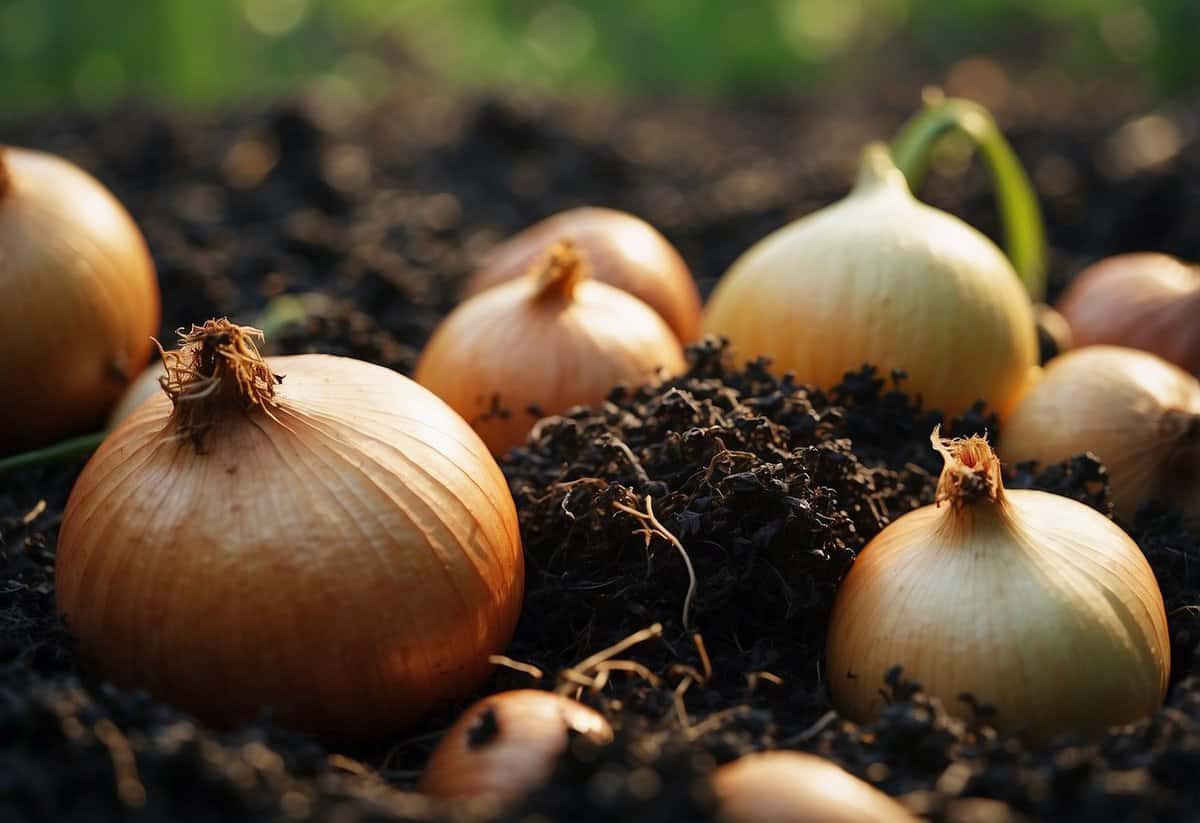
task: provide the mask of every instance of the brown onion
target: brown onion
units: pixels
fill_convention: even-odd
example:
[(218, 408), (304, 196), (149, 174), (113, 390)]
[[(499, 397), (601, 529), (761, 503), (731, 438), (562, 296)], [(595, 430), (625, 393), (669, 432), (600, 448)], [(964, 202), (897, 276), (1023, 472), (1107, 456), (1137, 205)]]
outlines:
[(142, 235), (125, 209), (98, 181), (68, 161), (39, 151), (0, 146), (0, 389), (6, 400), (0, 407), (0, 454), (39, 446), (96, 425), (147, 362), (159, 321), (159, 293), (155, 270)]
[(496, 455), (522, 443), (540, 416), (562, 413), (574, 406), (600, 403), (617, 384), (639, 385), (651, 381), (660, 371), (672, 376), (686, 369), (682, 346), (661, 317), (642, 301), (617, 288), (591, 279), (585, 259), (570, 243), (559, 244), (524, 277), (480, 293), (455, 309), (436, 330), (417, 363), (416, 378), (469, 421)]
[(463, 298), (524, 275), (556, 242), (565, 240), (574, 243), (587, 255), (597, 280), (629, 292), (655, 309), (665, 320), (682, 342), (689, 343), (700, 337), (701, 301), (697, 287), (685, 262), (668, 240), (647, 222), (631, 214), (607, 208), (581, 207), (559, 213), (529, 227), (494, 249), (484, 260), (481, 267), (464, 285)]
[(1041, 379), (1023, 397), (1002, 432), (1003, 455), (1010, 462), (1036, 461), (1047, 465), (1090, 451), (1107, 466), (1115, 512), (1121, 518), (1131, 522), (1142, 503), (1155, 498), (1175, 502), (1193, 525), (1200, 526), (1200, 381), (1187, 372), (1150, 353), (1129, 348), (1097, 345), (1076, 349), (1049, 362)]
[(387, 369), (347, 358), (315, 355), (262, 359), (254, 344), (255, 330), (213, 320), (186, 336), (183, 350), (167, 353), (166, 393), (142, 404), (103, 443), (72, 489), (59, 536), (56, 570), (57, 604), (86, 661), (121, 686), (140, 686), (215, 725), (248, 721), (270, 706), (286, 724), (333, 738), (369, 738), (404, 729), (434, 707), (462, 699), (490, 673), (489, 655), (500, 651), (514, 632), (523, 590), (523, 561), (515, 508), (503, 475), (479, 438), (444, 403), (413, 382)]
[(1076, 345), (1108, 344), (1146, 350), (1200, 377), (1200, 269), (1160, 253), (1132, 253), (1110, 257), (1093, 264), (1080, 273), (1059, 301), (1058, 308), (1070, 325)]
[(429, 759), (421, 779), (420, 791), (444, 798), (491, 798), (502, 804), (513, 803), (548, 780), (557, 758), (567, 747), (572, 735), (582, 735), (597, 745), (612, 741), (612, 730), (607, 720), (593, 709), (553, 692), (534, 690), (517, 690), (496, 694), (478, 701), (465, 711), (445, 734)]
[(900, 803), (832, 763), (814, 755), (790, 751), (773, 751), (745, 756), (718, 769), (711, 778), (718, 801), (719, 819), (728, 823), (888, 823), (917, 820)]

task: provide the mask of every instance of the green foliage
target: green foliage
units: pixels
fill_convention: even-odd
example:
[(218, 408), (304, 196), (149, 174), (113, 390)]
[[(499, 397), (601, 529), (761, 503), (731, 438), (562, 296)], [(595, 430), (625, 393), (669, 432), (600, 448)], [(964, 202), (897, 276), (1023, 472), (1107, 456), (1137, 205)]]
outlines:
[(386, 90), (392, 76), (381, 56), (401, 57), (429, 72), (468, 86), (511, 85), (584, 93), (733, 95), (832, 83), (869, 82), (872, 76), (901, 69), (939, 72), (968, 55), (988, 55), (1024, 65), (1057, 67), (1078, 78), (1105, 73), (1144, 78), (1151, 89), (1165, 96), (1195, 85), (1200, 77), (1200, 56), (1191, 39), (1200, 28), (1200, 3), (1159, 0), (771, 0), (0, 0), (0, 102), (9, 109), (76, 102), (98, 106), (130, 93), (201, 106), (264, 94), (310, 81), (333, 82), (367, 95)]

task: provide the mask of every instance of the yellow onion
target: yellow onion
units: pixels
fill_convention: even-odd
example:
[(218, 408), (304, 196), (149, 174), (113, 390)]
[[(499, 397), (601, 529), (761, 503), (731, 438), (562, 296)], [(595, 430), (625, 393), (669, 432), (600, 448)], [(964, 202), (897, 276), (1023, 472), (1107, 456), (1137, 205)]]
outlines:
[(130, 416), (142, 403), (162, 393), (161, 380), (166, 374), (166, 370), (163, 364), (159, 362), (142, 371), (127, 388), (109, 414), (107, 421), (106, 428), (110, 430), (115, 429), (117, 425)]
[(1152, 570), (1138, 546), (1112, 521), (1081, 503), (1045, 492), (1002, 489), (999, 461), (983, 437), (941, 442), (934, 431), (934, 444), (945, 460), (935, 504), (912, 511), (882, 530), (859, 555), (838, 592), (829, 627), (826, 670), (835, 706), (854, 721), (867, 721), (883, 707), (882, 687), (889, 668), (902, 666), (904, 678), (918, 682), (953, 713), (969, 712), (964, 694), (993, 709), (992, 724), (1040, 741), (1062, 732), (1095, 733), (1145, 717), (1161, 705), (1169, 678), (1170, 650), (1164, 603)]
[(917, 820), (900, 803), (830, 762), (814, 755), (790, 751), (774, 751), (744, 756), (718, 769), (712, 779), (719, 810), (718, 819), (730, 823), (891, 823)]
[(446, 798), (488, 798), (503, 805), (514, 802), (549, 780), (558, 756), (566, 749), (572, 735), (580, 735), (597, 744), (609, 743), (612, 738), (612, 730), (607, 720), (593, 709), (553, 692), (534, 690), (517, 690), (496, 694), (478, 701), (464, 712), (444, 735), (428, 761), (420, 782), (420, 790), (426, 794)]
[(6, 400), (0, 407), (0, 454), (38, 446), (96, 425), (146, 363), (159, 322), (159, 293), (154, 267), (142, 235), (125, 209), (97, 180), (64, 159), (37, 151), (0, 146), (0, 389)]
[(600, 403), (617, 384), (638, 385), (652, 381), (657, 374), (675, 375), (686, 369), (682, 346), (661, 317), (642, 301), (617, 288), (591, 279), (586, 260), (570, 243), (560, 244), (522, 278), (482, 292), (459, 306), (437, 328), (417, 363), (416, 378), (469, 421), (495, 455), (522, 443), (539, 416), (563, 413), (573, 406)]
[(255, 347), (256, 330), (212, 320), (185, 336), (182, 350), (166, 354), (165, 394), (144, 403), (112, 432), (84, 469), (69, 497), (59, 538), (56, 571), (57, 605), (84, 658), (101, 674), (122, 686), (140, 686), (215, 725), (247, 721), (269, 706), (283, 723), (333, 738), (378, 737), (407, 727), (433, 707), (466, 697), (491, 671), (488, 656), (501, 650), (514, 631), (523, 592), (523, 560), (514, 504), (499, 468), (473, 431), (441, 401), (410, 380), (381, 367), (346, 358), (312, 354), (263, 360)]
[(690, 343), (699, 337), (701, 321), (701, 301), (697, 287), (685, 262), (671, 243), (649, 223), (629, 213), (606, 208), (582, 207), (561, 212), (529, 227), (492, 250), (482, 262), (481, 268), (464, 285), (464, 298), (525, 275), (556, 242), (566, 241), (574, 244), (587, 255), (597, 280), (629, 292), (649, 305), (661, 315), (683, 343)]
[(1005, 255), (983, 235), (955, 217), (918, 202), (882, 145), (867, 148), (857, 185), (846, 199), (775, 231), (741, 256), (720, 281), (706, 309), (705, 330), (729, 338), (740, 360), (767, 355), (779, 371), (793, 371), (801, 382), (829, 388), (865, 364), (908, 373), (907, 390), (922, 397), (925, 405), (955, 416), (982, 398), (1002, 417), (1011, 410), (1038, 360), (1038, 351), (1031, 301)]
[(1200, 268), (1186, 264), (1171, 256), (1155, 253), (1133, 253), (1114, 256), (1097, 262), (1081, 272), (1059, 300), (1058, 307), (1070, 326), (1077, 345), (1107, 344), (1135, 348), (1151, 352), (1200, 377)]
[(1151, 498), (1174, 501), (1193, 525), (1200, 526), (1200, 381), (1183, 370), (1150, 353), (1122, 347), (1096, 345), (1077, 349), (1048, 362), (1043, 376), (1023, 398), (1001, 434), (1004, 457), (1013, 462), (1034, 460), (1047, 465), (1090, 450), (1108, 467), (1115, 514), (1131, 521), (1140, 505)]

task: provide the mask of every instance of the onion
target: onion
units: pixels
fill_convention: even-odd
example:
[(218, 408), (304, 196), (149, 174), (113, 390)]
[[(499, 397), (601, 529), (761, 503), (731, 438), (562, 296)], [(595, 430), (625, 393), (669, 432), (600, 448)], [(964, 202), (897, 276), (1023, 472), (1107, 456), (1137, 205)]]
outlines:
[(768, 355), (780, 371), (794, 371), (799, 381), (829, 388), (865, 364), (908, 373), (907, 390), (920, 395), (926, 405), (954, 416), (985, 399), (1002, 418), (1010, 412), (1039, 359), (1031, 301), (1004, 254), (982, 234), (956, 218), (916, 201), (882, 145), (866, 150), (858, 184), (846, 199), (774, 232), (739, 258), (719, 283), (708, 304), (705, 330), (729, 338), (741, 360)]
[(70, 495), (59, 536), (56, 572), (58, 606), (86, 661), (120, 686), (140, 686), (215, 725), (235, 724), (273, 707), (282, 723), (332, 738), (378, 737), (407, 727), (433, 707), (465, 697), (491, 671), (488, 659), (512, 638), (523, 591), (523, 560), (514, 504), (500, 470), (472, 430), (437, 398), (408, 379), (379, 366), (318, 354), (264, 360), (255, 348), (256, 330), (213, 320), (185, 336), (182, 350), (166, 353), (165, 395), (144, 403), (107, 438), (83, 471)]
[(505, 805), (515, 802), (550, 778), (557, 758), (567, 747), (572, 735), (581, 735), (598, 745), (610, 742), (613, 735), (608, 721), (593, 709), (556, 693), (536, 690), (516, 690), (493, 695), (477, 702), (464, 712), (442, 738), (429, 760), (421, 778), (420, 789), (424, 793), (445, 798), (488, 798)]
[(1071, 327), (1077, 345), (1108, 344), (1131, 347), (1151, 352), (1200, 377), (1200, 269), (1163, 254), (1153, 253), (1134, 253), (1115, 256), (1097, 262), (1080, 273), (1059, 301), (1058, 307)]
[(417, 363), (416, 380), (437, 394), (474, 426), (493, 453), (501, 454), (522, 442), (539, 416), (562, 413), (574, 406), (600, 403), (617, 384), (646, 384), (659, 373), (680, 374), (686, 366), (681, 344), (660, 316), (642, 301), (612, 286), (592, 280), (584, 258), (571, 243), (561, 243), (524, 277), (472, 297), (452, 312), (436, 330)]
[(143, 403), (162, 392), (160, 380), (167, 374), (164, 365), (160, 362), (149, 367), (140, 373), (127, 388), (109, 414), (106, 426), (108, 430), (114, 429), (127, 418)]
[(0, 454), (36, 447), (97, 424), (148, 360), (159, 321), (159, 294), (155, 271), (146, 244), (129, 214), (99, 182), (66, 160), (42, 152), (0, 146), (0, 390), (7, 399), (0, 406)]
[(882, 709), (884, 676), (895, 665), (955, 714), (969, 710), (964, 694), (995, 710), (991, 722), (1000, 730), (1025, 733), (1031, 740), (1045, 740), (1059, 732), (1099, 733), (1111, 726), (1140, 720), (1161, 705), (1169, 677), (1170, 648), (1163, 600), (1151, 568), (1136, 544), (1110, 520), (1079, 502), (1043, 492), (1002, 489), (999, 462), (984, 438), (940, 442), (935, 428), (934, 444), (946, 460), (938, 488), (938, 504), (916, 509), (887, 527), (860, 553), (837, 595), (828, 632), (827, 670), (834, 703), (849, 718), (864, 722)]
[(917, 820), (901, 804), (830, 762), (814, 755), (788, 751), (774, 751), (744, 756), (718, 769), (712, 779), (720, 813), (718, 818), (729, 823), (887, 823)]
[(468, 297), (486, 289), (522, 276), (558, 241), (573, 242), (586, 254), (594, 269), (596, 279), (631, 293), (655, 309), (685, 344), (699, 338), (701, 319), (701, 301), (697, 287), (685, 262), (668, 240), (649, 223), (631, 214), (607, 208), (583, 207), (564, 211), (531, 226), (494, 249), (483, 261), (481, 268), (465, 283), (463, 296)]
[(1115, 513), (1121, 518), (1132, 521), (1140, 505), (1150, 499), (1166, 499), (1178, 504), (1193, 527), (1200, 527), (1200, 380), (1155, 355), (1123, 347), (1089, 346), (1064, 354), (1047, 364), (1043, 377), (1024, 397), (1004, 429), (1002, 443), (1005, 457), (1015, 462), (1034, 460), (1047, 465), (1091, 450), (1108, 468)]

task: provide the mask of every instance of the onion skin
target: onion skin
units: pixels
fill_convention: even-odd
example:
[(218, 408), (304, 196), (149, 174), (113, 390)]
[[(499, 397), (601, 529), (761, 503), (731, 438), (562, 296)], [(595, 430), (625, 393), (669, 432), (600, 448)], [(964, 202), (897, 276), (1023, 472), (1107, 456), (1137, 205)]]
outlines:
[(106, 439), (71, 491), (60, 534), (56, 568), (57, 604), (86, 661), (120, 686), (141, 687), (216, 726), (250, 721), (268, 706), (285, 725), (339, 740), (375, 738), (405, 729), (434, 707), (462, 699), (490, 672), (489, 655), (500, 651), (514, 632), (523, 592), (523, 559), (514, 504), (501, 472), (478, 437), (436, 397), (393, 371), (346, 358), (308, 355), (268, 360), (269, 369), (285, 376), (271, 408), (209, 410), (201, 449), (181, 429), (166, 395), (143, 404)]
[(777, 230), (741, 256), (718, 283), (705, 312), (705, 331), (729, 338), (740, 361), (768, 355), (779, 372), (793, 371), (799, 381), (829, 389), (865, 364), (876, 365), (884, 376), (897, 369), (907, 373), (906, 390), (922, 397), (925, 406), (955, 416), (983, 398), (1002, 419), (1011, 411), (1039, 358), (1031, 301), (1004, 254), (983, 235), (957, 218), (916, 201), (882, 146), (868, 148), (858, 184), (846, 199)]
[(148, 359), (160, 318), (160, 299), (155, 270), (144, 240), (125, 208), (97, 180), (64, 159), (37, 151), (0, 146), (0, 391), (8, 398), (0, 407), (0, 454), (37, 447), (97, 425)]
[(423, 793), (443, 798), (490, 798), (504, 805), (514, 803), (549, 779), (557, 758), (567, 747), (572, 734), (583, 735), (598, 745), (612, 741), (613, 733), (608, 721), (596, 711), (578, 702), (552, 692), (533, 690), (516, 690), (493, 695), (477, 702), (464, 712), (442, 738), (426, 765), (419, 787)]
[[(673, 376), (686, 370), (683, 347), (660, 316), (650, 307), (628, 293), (588, 278), (585, 262), (568, 243), (554, 249), (546, 261), (520, 279), (486, 291), (464, 302), (443, 320), (424, 349), (416, 368), (416, 380), (442, 398), (474, 427), (495, 455), (522, 444), (539, 416), (563, 413), (574, 406), (598, 404), (617, 384), (638, 385), (652, 381), (660, 373)], [(536, 407), (542, 414), (532, 414), (529, 407)]]
[(699, 291), (685, 262), (673, 245), (649, 223), (629, 213), (601, 207), (580, 207), (561, 212), (529, 227), (495, 248), (485, 257), (480, 268), (466, 283), (463, 290), (463, 299), (524, 275), (557, 242), (565, 240), (575, 244), (589, 258), (597, 280), (633, 294), (656, 310), (684, 344), (695, 341), (700, 335), (702, 309)]
[(161, 362), (151, 366), (138, 375), (121, 396), (109, 414), (106, 428), (112, 430), (135, 411), (143, 402), (162, 393), (162, 389), (159, 381), (166, 373)]
[(830, 762), (814, 755), (788, 751), (773, 751), (745, 756), (718, 769), (712, 777), (713, 787), (718, 799), (719, 819), (728, 823), (892, 823), (918, 820), (898, 802)]
[(1140, 505), (1151, 499), (1166, 499), (1178, 504), (1192, 528), (1200, 527), (1200, 383), (1193, 376), (1153, 354), (1124, 347), (1088, 346), (1055, 358), (1045, 368), (1043, 377), (1026, 394), (1003, 430), (1002, 445), (1006, 459), (1015, 462), (1035, 460), (1048, 465), (1091, 450), (1108, 468), (1115, 514), (1123, 520), (1132, 522)]
[(1160, 253), (1131, 253), (1106, 258), (1082, 270), (1058, 302), (1058, 308), (1070, 325), (1077, 345), (1107, 344), (1134, 348), (1151, 352), (1200, 378), (1200, 269)]
[(1041, 742), (1066, 731), (1098, 736), (1110, 727), (1144, 719), (1161, 705), (1169, 679), (1170, 645), (1163, 599), (1151, 568), (1136, 544), (1114, 523), (1083, 504), (1040, 491), (1003, 491), (995, 480), (996, 496), (969, 502), (956, 493), (945, 503), (918, 508), (889, 525), (860, 554), (840, 588), (831, 617), (827, 648), (827, 674), (836, 707), (849, 718), (864, 723), (885, 706), (881, 692), (886, 672), (895, 665), (955, 715), (971, 712), (960, 696), (967, 692), (996, 711), (988, 721), (997, 728)]

